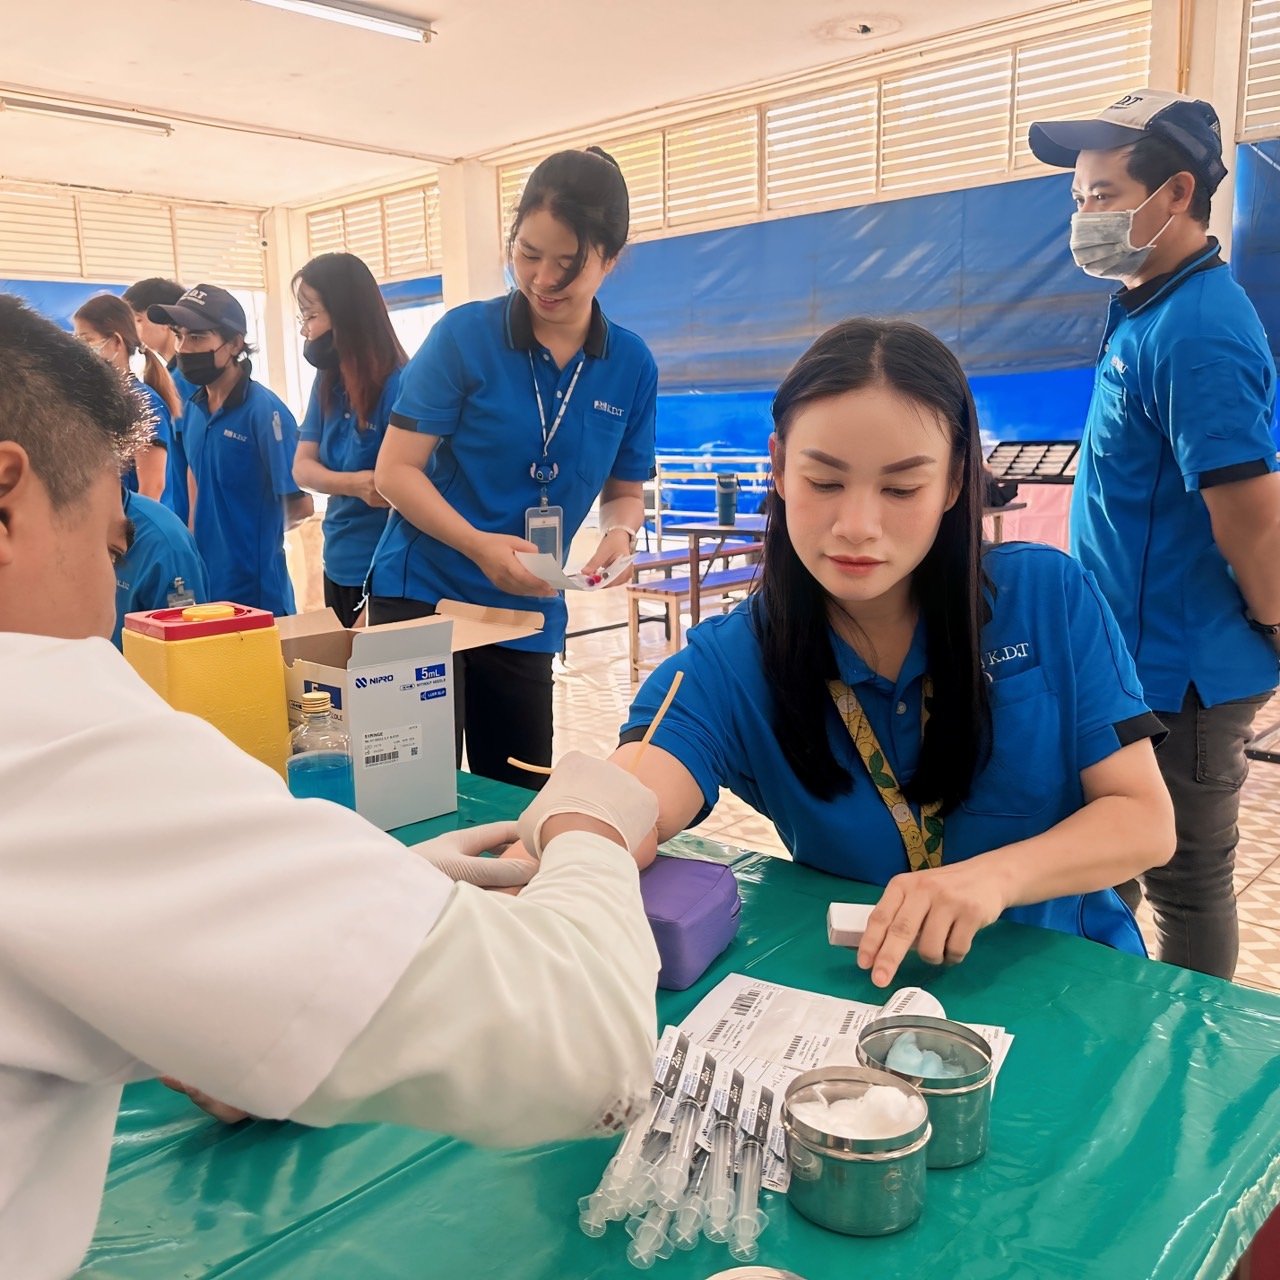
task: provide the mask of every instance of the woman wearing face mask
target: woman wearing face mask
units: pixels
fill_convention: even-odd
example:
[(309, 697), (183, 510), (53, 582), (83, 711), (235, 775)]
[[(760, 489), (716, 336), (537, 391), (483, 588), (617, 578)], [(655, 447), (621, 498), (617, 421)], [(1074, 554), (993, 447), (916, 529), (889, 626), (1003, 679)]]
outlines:
[(174, 305), (151, 305), (147, 315), (153, 322), (169, 325), (176, 333), (179, 371), (198, 389), (185, 406), (183, 433), (185, 451), (196, 489), (191, 527), (207, 570), (211, 598), (252, 606), (279, 615), (294, 613), (294, 596), (285, 564), (283, 533), (311, 514), (311, 498), (298, 490), (291, 474), (298, 430), (292, 414), (275, 394), (252, 378), (244, 310), (229, 291), (203, 283), (191, 289)]
[(324, 599), (346, 627), (352, 625), (359, 611), (375, 548), (387, 522), (388, 502), (375, 489), (374, 468), (407, 358), (397, 338), (377, 283), (363, 260), (346, 253), (328, 253), (312, 259), (293, 277), (306, 359), (318, 372), (301, 426), (292, 475), (300, 486), (330, 495), (324, 519)]
[[(172, 446), (174, 418), (182, 411), (179, 396), (163, 362), (154, 351), (142, 345), (131, 308), (115, 295), (103, 294), (91, 299), (78, 309), (73, 318), (75, 336), (116, 369), (142, 401), (152, 425), (153, 442), (138, 452), (135, 461), (122, 478), (125, 488), (174, 508), (172, 493), (166, 482), (169, 452)], [(141, 380), (132, 370), (131, 361), (140, 356), (144, 360)]]
[(789, 373), (774, 399), (773, 469), (760, 588), (735, 611), (694, 628), (687, 647), (658, 668), (636, 695), (615, 759), (627, 765), (678, 670), (686, 675), (636, 773), (660, 798), (659, 841), (702, 819), (725, 786), (772, 820), (797, 862), (885, 887), (857, 956), (878, 986), (888, 985), (909, 948), (931, 963), (960, 962), (981, 928), (1002, 917), (1078, 934), (1143, 955), (1135, 920), (1109, 886), (1168, 859), (1174, 843), (1171, 811), (1150, 740), (1161, 728), (1147, 709), (1115, 623), (1091, 576), (1059, 551), (1031, 544), (981, 545), (982, 463), (975, 408), (960, 364), (938, 338), (911, 324), (852, 319), (823, 334)]
[(563, 648), (567, 613), (562, 596), (527, 570), (516, 555), (544, 549), (564, 561), (572, 539), (598, 495), (603, 535), (584, 568), (602, 567), (631, 552), (644, 516), (642, 484), (652, 472), (657, 371), (642, 340), (607, 320), (594, 298), (628, 238), (629, 202), (624, 178), (612, 158), (595, 149), (557, 153), (540, 163), (528, 180), (514, 218), (508, 251), (517, 289), (505, 297), (459, 307), (440, 320), (406, 370), (376, 467), (376, 486), (395, 509), (374, 560), (369, 615), (374, 623), (430, 614), (442, 598), (543, 613), (543, 629), (527, 639), (470, 651), (454, 657), (460, 747), (464, 730), (471, 771), (524, 786), (535, 785), (530, 775), (507, 766), (507, 756), (549, 765), (552, 740), (552, 656)]

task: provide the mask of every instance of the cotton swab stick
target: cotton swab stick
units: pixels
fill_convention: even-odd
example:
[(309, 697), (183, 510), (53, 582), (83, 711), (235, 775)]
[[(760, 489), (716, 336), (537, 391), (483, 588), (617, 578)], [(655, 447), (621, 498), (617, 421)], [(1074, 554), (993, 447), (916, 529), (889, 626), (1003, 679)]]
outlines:
[[(627, 767), (628, 771), (634, 773), (656, 730), (670, 706), (683, 679), (684, 671), (677, 671), (670, 687), (659, 709), (640, 742), (640, 749)], [(527, 763), (508, 756), (507, 763), (526, 772), (549, 775), (554, 771), (550, 768)]]
[(520, 760), (514, 757), (507, 757), (507, 764), (527, 772), (550, 776), (549, 775), (553, 772), (552, 768), (528, 763)]
[(629, 772), (635, 773), (642, 758), (655, 732), (673, 701), (682, 681), (684, 674), (683, 670), (677, 670), (671, 685), (657, 713), (640, 742), (640, 749), (627, 767)]

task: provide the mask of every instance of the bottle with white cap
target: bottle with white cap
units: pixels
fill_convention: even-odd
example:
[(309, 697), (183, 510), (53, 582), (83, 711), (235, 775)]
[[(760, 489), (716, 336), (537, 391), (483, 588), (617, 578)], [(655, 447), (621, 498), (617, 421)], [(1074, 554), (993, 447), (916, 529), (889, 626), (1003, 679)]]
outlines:
[(287, 778), (290, 791), (297, 798), (320, 798), (354, 809), (355, 804), (353, 767), (348, 736), (339, 724), (333, 720), (330, 693), (318, 690), (302, 694), (302, 723), (291, 733), (290, 756), (287, 762)]

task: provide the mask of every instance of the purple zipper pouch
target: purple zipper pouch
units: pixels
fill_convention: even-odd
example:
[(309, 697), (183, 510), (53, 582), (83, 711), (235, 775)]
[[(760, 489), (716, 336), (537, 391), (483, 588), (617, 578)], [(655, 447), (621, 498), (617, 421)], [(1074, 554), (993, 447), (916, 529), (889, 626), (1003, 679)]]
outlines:
[(732, 869), (720, 864), (659, 855), (651, 866), (640, 874), (641, 894), (662, 963), (657, 986), (667, 990), (683, 990), (695, 983), (736, 936), (742, 904)]

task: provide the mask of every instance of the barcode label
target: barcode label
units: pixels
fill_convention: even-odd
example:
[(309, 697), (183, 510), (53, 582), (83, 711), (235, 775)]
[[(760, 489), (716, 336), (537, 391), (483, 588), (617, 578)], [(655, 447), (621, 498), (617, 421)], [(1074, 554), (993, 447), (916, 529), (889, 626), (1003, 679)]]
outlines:
[(412, 724), (368, 731), (362, 735), (359, 743), (360, 751), (358, 759), (363, 770), (409, 763), (419, 756), (423, 743), (422, 725)]
[(728, 1019), (725, 1018), (718, 1021), (706, 1038), (706, 1044), (714, 1043), (724, 1032), (728, 1024)]
[(783, 1055), (783, 1061), (789, 1061), (795, 1057), (799, 1050), (803, 1039), (802, 1035), (795, 1035), (792, 1038), (788, 1047)]
[(750, 1012), (758, 1000), (761, 994), (761, 989), (757, 988), (744, 991), (735, 998), (731, 1006), (731, 1014), (744, 1015)]
[(838, 1033), (838, 1037), (847, 1036), (856, 1016), (856, 1010), (849, 1010), (845, 1015)]

